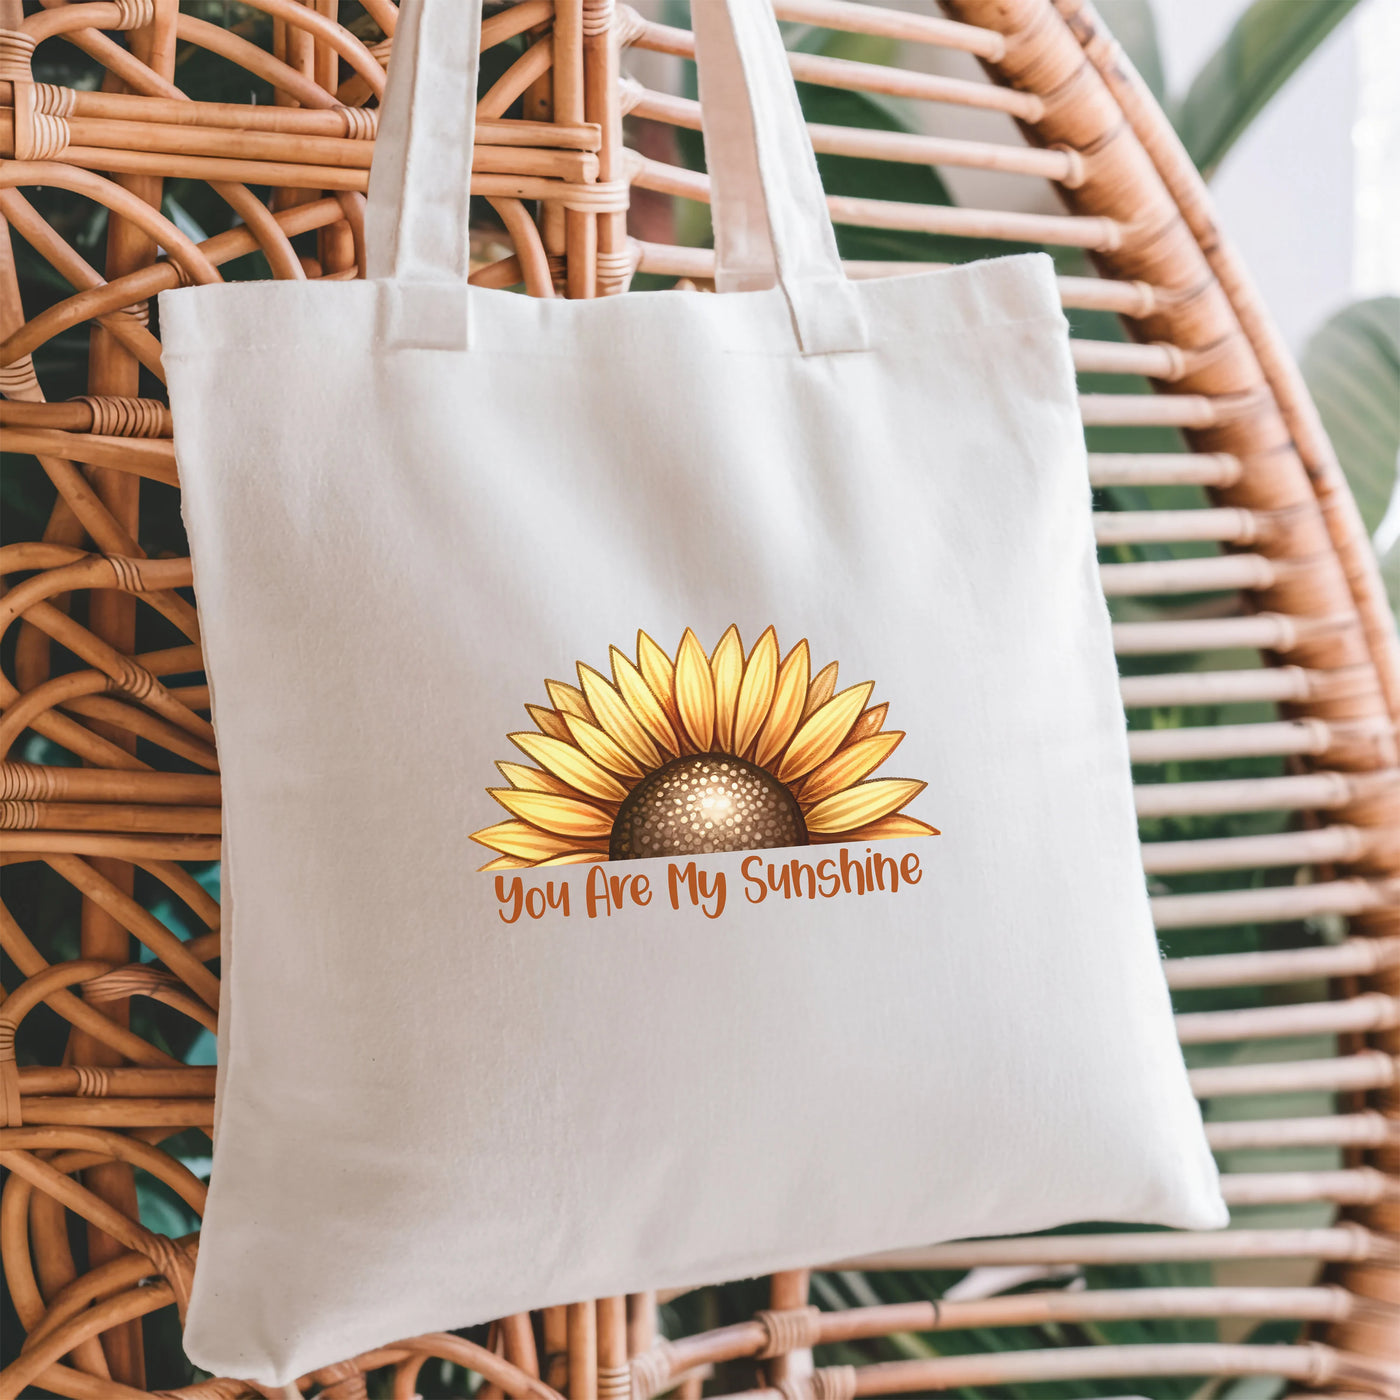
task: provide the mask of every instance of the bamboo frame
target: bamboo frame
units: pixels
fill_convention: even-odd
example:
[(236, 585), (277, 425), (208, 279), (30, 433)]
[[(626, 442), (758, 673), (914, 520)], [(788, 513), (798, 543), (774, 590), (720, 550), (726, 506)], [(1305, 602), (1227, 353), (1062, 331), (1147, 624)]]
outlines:
[[(1151, 901), (1160, 930), (1211, 929), (1220, 951), (1167, 960), (1177, 990), (1278, 988), (1275, 1004), (1181, 1014), (1186, 1044), (1264, 1046), (1270, 1059), (1194, 1067), (1191, 1086), (1209, 1104), (1277, 1094), (1275, 1116), (1207, 1123), (1215, 1149), (1335, 1148), (1334, 1169), (1225, 1172), (1233, 1205), (1334, 1204), (1333, 1226), (1056, 1237), (946, 1245), (902, 1255), (900, 1268), (1229, 1260), (1264, 1280), (1281, 1261), (1311, 1261), (1321, 1283), (1061, 1291), (819, 1313), (809, 1308), (806, 1270), (774, 1276), (770, 1310), (730, 1328), (659, 1342), (654, 1295), (601, 1299), (499, 1320), (485, 1348), (446, 1334), (406, 1339), (306, 1377), (334, 1397), (362, 1394), (367, 1371), (385, 1369), (395, 1400), (408, 1400), (432, 1357), (477, 1370), (486, 1400), (645, 1400), (673, 1385), (689, 1400), (718, 1363), (754, 1364), (755, 1395), (817, 1400), (1032, 1380), (1165, 1374), (1270, 1375), (1339, 1395), (1400, 1395), (1400, 751), (1400, 657), (1354, 508), (1305, 392), (1168, 125), (1082, 0), (944, 0), (948, 18), (838, 0), (774, 0), (784, 20), (970, 53), (988, 69), (986, 84), (802, 53), (791, 64), (803, 81), (1010, 114), (1028, 139), (1008, 145), (814, 125), (816, 149), (854, 158), (941, 164), (1052, 182), (1066, 212), (1036, 215), (832, 197), (833, 217), (858, 226), (1085, 248), (1101, 275), (1059, 278), (1063, 305), (1121, 315), (1130, 341), (1073, 341), (1079, 372), (1144, 377), (1155, 392), (1085, 393), (1080, 406), (1089, 426), (1183, 431), (1189, 451), (1091, 453), (1089, 479), (1098, 489), (1194, 488), (1210, 501), (1096, 512), (1093, 528), (1107, 550), (1193, 540), (1218, 550), (1197, 558), (1103, 564), (1105, 592), (1130, 601), (1209, 593), (1208, 602), (1167, 621), (1125, 611), (1114, 640), (1128, 662), (1216, 652), (1211, 668), (1124, 675), (1121, 694), (1131, 713), (1196, 706), (1268, 706), (1209, 727), (1185, 720), (1130, 732), (1139, 815), (1152, 822), (1218, 813), (1287, 812), (1291, 824), (1275, 834), (1150, 842), (1144, 868), (1167, 885)], [(140, 503), (179, 486), (166, 410), (142, 392), (141, 369), (161, 379), (160, 345), (146, 323), (150, 297), (260, 250), (276, 277), (363, 276), (363, 197), (396, 11), (390, 0), (364, 4), (385, 38), (367, 45), (338, 23), (338, 0), (253, 0), (275, 22), (271, 53), (164, 0), (48, 1), (32, 16), (0, 0), (0, 427), (9, 448), (34, 454), (59, 493), (44, 539), (4, 552), (3, 625), (17, 628), (14, 674), (0, 677), (0, 864), (37, 864), (83, 900), (80, 956), (49, 963), (49, 929), (24, 929), (0, 907), (0, 940), (22, 977), (0, 1009), (0, 1157), (13, 1171), (0, 1203), (0, 1252), (28, 1343), (0, 1380), (0, 1398), (31, 1385), (90, 1400), (146, 1395), (140, 1319), (184, 1304), (195, 1241), (167, 1241), (139, 1225), (131, 1167), (146, 1166), (195, 1204), (202, 1195), (159, 1146), (173, 1132), (212, 1124), (213, 1071), (181, 1064), (129, 1028), (130, 998), (153, 997), (194, 1025), (213, 1026), (219, 909), (179, 861), (218, 856), (219, 788), (187, 563), (145, 557)], [(645, 88), (622, 73), (628, 46), (687, 56), (691, 37), (605, 0), (522, 0), (487, 18), (483, 44), (517, 43), (519, 55), (479, 105), (473, 186), (499, 211), (512, 251), (473, 272), (476, 284), (579, 297), (620, 293), (636, 271), (706, 282), (713, 253), (628, 232), (629, 188), (707, 199), (706, 177), (624, 147), (623, 115), (645, 130), (698, 126), (699, 104)], [(1165, 1317), (1302, 1319), (1310, 1329), (1302, 1344), (1064, 1348), (847, 1368), (789, 1364), (794, 1349), (908, 1332)], [(201, 46), (274, 85), (274, 105), (203, 102), (175, 85), (179, 43)], [(89, 266), (20, 192), (39, 182), (110, 210), (106, 263)], [(197, 245), (159, 215), (162, 180), (204, 178), (240, 214), (241, 226)], [(92, 328), (85, 398), (49, 404), (30, 358), (81, 326)], [(1241, 954), (1228, 939), (1245, 923), (1346, 917), (1341, 942)], [(73, 44), (107, 69), (100, 91), (47, 88), (31, 80), (34, 44)], [(64, 1064), (18, 1064), (9, 1036), (40, 1001), (72, 1027)], [(26, 321), (8, 239), (24, 239), (74, 290)], [(138, 869), (191, 912), (197, 934), (183, 945), (134, 898)], [(1277, 776), (1179, 781), (1175, 766), (1252, 756), (1285, 762)], [(137, 604), (158, 609), (188, 640), (155, 652), (136, 649)], [(83, 767), (35, 765), (13, 746), (31, 733), (68, 747)], [(258, 1390), (222, 1377), (179, 1391), (191, 1400), (237, 1400)], [(850, 261), (851, 277), (904, 276), (925, 264)], [(1332, 1034), (1336, 1053), (1305, 1059), (1292, 1037)], [(1333, 1094), (1332, 1112), (1292, 1110), (1298, 1094)], [(67, 1245), (70, 1215), (87, 1231), (81, 1266)], [(266, 204), (246, 184), (276, 185)]]

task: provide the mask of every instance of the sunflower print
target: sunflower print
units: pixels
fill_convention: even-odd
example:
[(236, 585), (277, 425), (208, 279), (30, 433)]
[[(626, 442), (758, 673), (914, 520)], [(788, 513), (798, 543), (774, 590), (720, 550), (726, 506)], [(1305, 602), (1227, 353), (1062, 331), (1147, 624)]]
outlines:
[(834, 660), (812, 675), (809, 644), (803, 638), (783, 657), (774, 627), (767, 628), (746, 655), (737, 626), (730, 626), (708, 656), (693, 631), (686, 628), (673, 659), (648, 635), (639, 631), (635, 660), (610, 646), (611, 679), (582, 661), (577, 664), (579, 686), (547, 679), (548, 706), (525, 705), (536, 728), (507, 736), (531, 763), (497, 762), (508, 786), (486, 790), (508, 812), (508, 819), (473, 833), (471, 838), (495, 853), (484, 871), (937, 835), (938, 830), (902, 810), (927, 786), (921, 780), (872, 776), (905, 737), (903, 731), (884, 729), (889, 704), (870, 705), (875, 683), (867, 681), (839, 690)]

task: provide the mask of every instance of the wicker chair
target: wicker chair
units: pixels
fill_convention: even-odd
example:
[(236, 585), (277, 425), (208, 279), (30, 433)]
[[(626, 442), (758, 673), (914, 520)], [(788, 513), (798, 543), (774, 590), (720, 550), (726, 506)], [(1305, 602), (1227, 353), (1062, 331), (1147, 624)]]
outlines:
[[(1098, 274), (1061, 278), (1071, 314), (1115, 312), (1124, 330), (1074, 341), (1077, 367), (1104, 391), (1083, 394), (1092, 443), (1127, 449), (1092, 454), (1105, 589), (1114, 601), (1146, 837), (1145, 856), (1173, 984), (1189, 1002), (1179, 1021), (1238, 1221), (1230, 1233), (1096, 1232), (935, 1246), (842, 1269), (958, 1271), (1000, 1264), (1046, 1270), (1201, 1262), (1203, 1287), (1058, 1286), (816, 1310), (807, 1272), (777, 1275), (749, 1320), (661, 1341), (654, 1297), (607, 1298), (500, 1320), (478, 1342), (448, 1334), (410, 1339), (319, 1372), (300, 1388), (357, 1397), (381, 1367), (396, 1398), (432, 1390), (421, 1368), (434, 1357), (478, 1371), (487, 1396), (620, 1400), (710, 1388), (802, 1400), (1062, 1381), (1099, 1385), (1147, 1376), (1277, 1378), (1272, 1391), (1400, 1396), (1400, 652), (1363, 528), (1312, 405), (1171, 129), (1089, 6), (1079, 0), (944, 0), (949, 19), (834, 0), (778, 0), (782, 18), (976, 56), (991, 82), (794, 53), (804, 82), (1008, 113), (1027, 140), (997, 144), (826, 126), (813, 131), (819, 152), (1010, 173), (1053, 185), (1067, 212), (1031, 213), (833, 197), (839, 225), (1084, 250)], [(215, 1023), (218, 905), (187, 866), (219, 856), (218, 779), (188, 566), (147, 529), (178, 488), (149, 299), (259, 249), (274, 276), (341, 279), (363, 273), (363, 194), (396, 10), (390, 0), (248, 0), (272, 21), (272, 52), (167, 0), (0, 1), (0, 285), (0, 406), (8, 449), (35, 457), (58, 493), (41, 538), (7, 547), (0, 803), (12, 904), (1, 922), (7, 997), (0, 1012), (3, 1268), (24, 1340), (0, 1379), (0, 1390), (109, 1400), (149, 1393), (142, 1335), (169, 1337), (188, 1295), (196, 1238), (159, 1233), (150, 1192), (198, 1214), (204, 1189), (172, 1142), (211, 1124), (214, 1070), (170, 1051)], [(698, 105), (620, 77), (623, 48), (688, 55), (690, 36), (602, 0), (522, 0), (487, 17), (486, 47), (515, 55), (482, 99), (474, 182), (504, 230), (474, 281), (579, 298), (622, 292), (636, 272), (705, 281), (712, 255), (667, 243), (628, 203), (634, 188), (705, 200), (706, 178), (675, 161), (675, 129), (698, 127)], [(194, 46), (275, 87), (275, 105), (203, 104), (174, 85), (176, 57)], [(106, 265), (95, 269), (21, 191), (47, 185), (107, 213)], [(159, 213), (163, 180), (209, 182), (242, 223), (200, 243)], [(107, 69), (100, 91), (34, 83), (33, 48), (64, 40)], [(25, 321), (10, 236), (23, 241), (72, 289)], [(1216, 1318), (1215, 1340), (1116, 1343), (1115, 1323)], [(45, 365), (86, 327), (86, 395), (46, 400)], [(974, 1355), (937, 1345), (955, 1331), (1046, 1325), (1060, 1345), (1025, 1347), (1023, 1332)], [(1261, 833), (1178, 839), (1199, 816), (1286, 813)], [(1321, 1150), (1325, 1169), (1252, 1171), (1234, 1154), (1289, 1147)], [(166, 1394), (225, 1400), (258, 1392), (238, 1379), (207, 1379)], [(1259, 1318), (1304, 1324), (1285, 1344), (1240, 1341)], [(1225, 778), (1210, 764), (1266, 756), (1277, 771)], [(1237, 936), (1260, 925), (1294, 930), (1260, 947)], [(900, 266), (864, 261), (853, 276), (891, 275)], [(646, 155), (623, 148), (627, 111)], [(1183, 433), (1185, 450), (1161, 451), (1163, 429)], [(1229, 1106), (1273, 1094), (1250, 1119)], [(1202, 541), (1194, 554), (1152, 547)]]

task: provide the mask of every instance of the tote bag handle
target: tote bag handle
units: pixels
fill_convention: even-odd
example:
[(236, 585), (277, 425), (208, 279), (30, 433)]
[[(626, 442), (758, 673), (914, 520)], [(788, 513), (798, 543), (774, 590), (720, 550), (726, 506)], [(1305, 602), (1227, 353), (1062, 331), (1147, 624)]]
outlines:
[(716, 252), (716, 287), (719, 292), (759, 290), (780, 284), (788, 301), (800, 348), (807, 355), (866, 349), (864, 324), (857, 298), (843, 271), (818, 169), (771, 0), (692, 0), (704, 143), (711, 182), (711, 210)]
[[(692, 7), (716, 248), (716, 283), (720, 292), (755, 290), (780, 285), (790, 308), (798, 348), (806, 356), (866, 349), (865, 325), (854, 289), (844, 276), (815, 161), (770, 0), (693, 0)], [(369, 277), (389, 280), (387, 338), (396, 343), (459, 349), (467, 345), (468, 214), (481, 0), (402, 0), (369, 187), (366, 234)], [(461, 298), (446, 293), (449, 285), (461, 285)]]

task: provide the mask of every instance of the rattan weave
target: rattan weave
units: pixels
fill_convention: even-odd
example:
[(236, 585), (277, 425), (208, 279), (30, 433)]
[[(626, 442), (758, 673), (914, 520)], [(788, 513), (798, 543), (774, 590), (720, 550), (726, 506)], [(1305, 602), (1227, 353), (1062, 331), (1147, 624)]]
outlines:
[[(1067, 309), (1118, 313), (1129, 338), (1075, 340), (1080, 372), (1150, 381), (1124, 393), (1085, 389), (1085, 424), (1117, 430), (1122, 449), (1090, 456), (1094, 483), (1144, 506), (1098, 513), (1105, 590), (1122, 607), (1115, 631), (1131, 715), (1224, 707), (1222, 722), (1134, 728), (1144, 820), (1283, 810), (1291, 820), (1264, 834), (1148, 842), (1159, 930), (1216, 932), (1217, 948), (1166, 963), (1175, 989), (1221, 995), (1178, 1019), (1187, 1046), (1246, 1047), (1192, 1071), (1203, 1100), (1277, 1094), (1276, 1115), (1209, 1122), (1231, 1205), (1253, 1216), (1224, 1235), (1110, 1232), (940, 1246), (854, 1267), (965, 1268), (1215, 1261), (1212, 1286), (1060, 1289), (826, 1311), (809, 1307), (807, 1273), (775, 1276), (767, 1309), (742, 1324), (661, 1342), (653, 1297), (599, 1299), (494, 1324), (487, 1347), (448, 1334), (408, 1340), (305, 1378), (329, 1397), (365, 1396), (368, 1372), (389, 1367), (395, 1397), (412, 1396), (430, 1357), (477, 1369), (486, 1395), (646, 1400), (677, 1385), (692, 1400), (715, 1366), (756, 1357), (745, 1375), (770, 1400), (851, 1400), (856, 1395), (1153, 1376), (1276, 1377), (1284, 1390), (1400, 1397), (1400, 648), (1359, 517), (1307, 394), (1170, 127), (1089, 6), (1077, 0), (943, 0), (948, 17), (837, 0), (777, 0), (781, 18), (976, 56), (992, 82), (794, 52), (803, 82), (1004, 113), (1019, 122), (1028, 145), (816, 126), (819, 153), (996, 171), (1054, 185), (1066, 212), (979, 209), (833, 195), (837, 224), (1085, 250), (1098, 273), (1060, 279)], [(137, 1219), (136, 1169), (199, 1212), (203, 1183), (161, 1144), (212, 1121), (213, 1068), (184, 1063), (128, 1025), (133, 997), (208, 1029), (217, 1008), (218, 905), (183, 864), (218, 858), (219, 785), (188, 561), (145, 547), (143, 507), (179, 488), (149, 307), (160, 289), (220, 279), (220, 269), (256, 247), (275, 277), (350, 278), (363, 274), (363, 198), (395, 16), (392, 1), (247, 0), (272, 19), (272, 52), (172, 0), (0, 1), (0, 418), (8, 451), (36, 456), (59, 495), (42, 538), (4, 550), (3, 627), (15, 640), (0, 681), (0, 814), (6, 866), (43, 863), (49, 886), (81, 900), (80, 946), (65, 946), (48, 904), (24, 927), (5, 909), (0, 934), (9, 969), (0, 1019), (0, 1245), (25, 1344), (0, 1378), (0, 1397), (45, 1392), (93, 1400), (148, 1394), (141, 1323), (183, 1313), (197, 1238), (168, 1238)], [(513, 248), (482, 260), (475, 283), (580, 298), (621, 292), (638, 271), (705, 283), (713, 255), (666, 242), (638, 189), (704, 201), (707, 179), (674, 159), (673, 129), (698, 127), (698, 105), (620, 75), (627, 48), (687, 56), (690, 35), (607, 0), (523, 0), (489, 13), (484, 46), (524, 41), (481, 101), (472, 190), (490, 201)], [(1066, 1346), (809, 1367), (806, 1350), (884, 1336), (1058, 1323)], [(1221, 1338), (1244, 1336), (1241, 1321), (1274, 1318), (1309, 1324), (1297, 1342), (1086, 1344), (1115, 1319), (1222, 1318)], [(174, 81), (186, 45), (209, 50), (278, 90), (273, 106), (207, 103)], [(109, 211), (105, 267), (90, 266), (21, 192), (54, 186)], [(242, 223), (200, 244), (159, 213), (163, 180), (209, 181)], [(30, 354), (87, 325), (87, 395), (49, 403)], [(107, 69), (100, 91), (35, 83), (31, 60), (38, 44), (75, 44)], [(10, 241), (27, 242), (73, 290), (26, 321)], [(1262, 951), (1231, 951), (1230, 929), (1306, 920), (1330, 936)], [(1239, 1171), (1232, 1154), (1288, 1147), (1332, 1150), (1327, 1169)], [(41, 1064), (25, 1049), (30, 1013), (67, 1022), (66, 1050)], [(1274, 776), (1212, 779), (1202, 765), (1249, 755), (1284, 757)], [(140, 651), (136, 618), (149, 608), (185, 640)], [(169, 1393), (232, 1400), (256, 1388), (219, 1378)], [(153, 888), (203, 928), (184, 941), (166, 927)], [(40, 735), (83, 766), (23, 761)], [(1136, 599), (1203, 598), (1167, 617), (1134, 608)], [(1189, 557), (1153, 557), (1148, 545), (1191, 540), (1210, 547)], [(1162, 428), (1184, 432), (1187, 452), (1158, 451)], [(1330, 1111), (1291, 1112), (1302, 1094), (1325, 1095)], [(1231, 991), (1262, 986), (1275, 995), (1232, 1007)], [(889, 275), (898, 265), (865, 261), (851, 275)], [(1290, 1053), (1301, 1037), (1324, 1037), (1325, 1052)], [(1206, 488), (1178, 503), (1160, 488)]]

